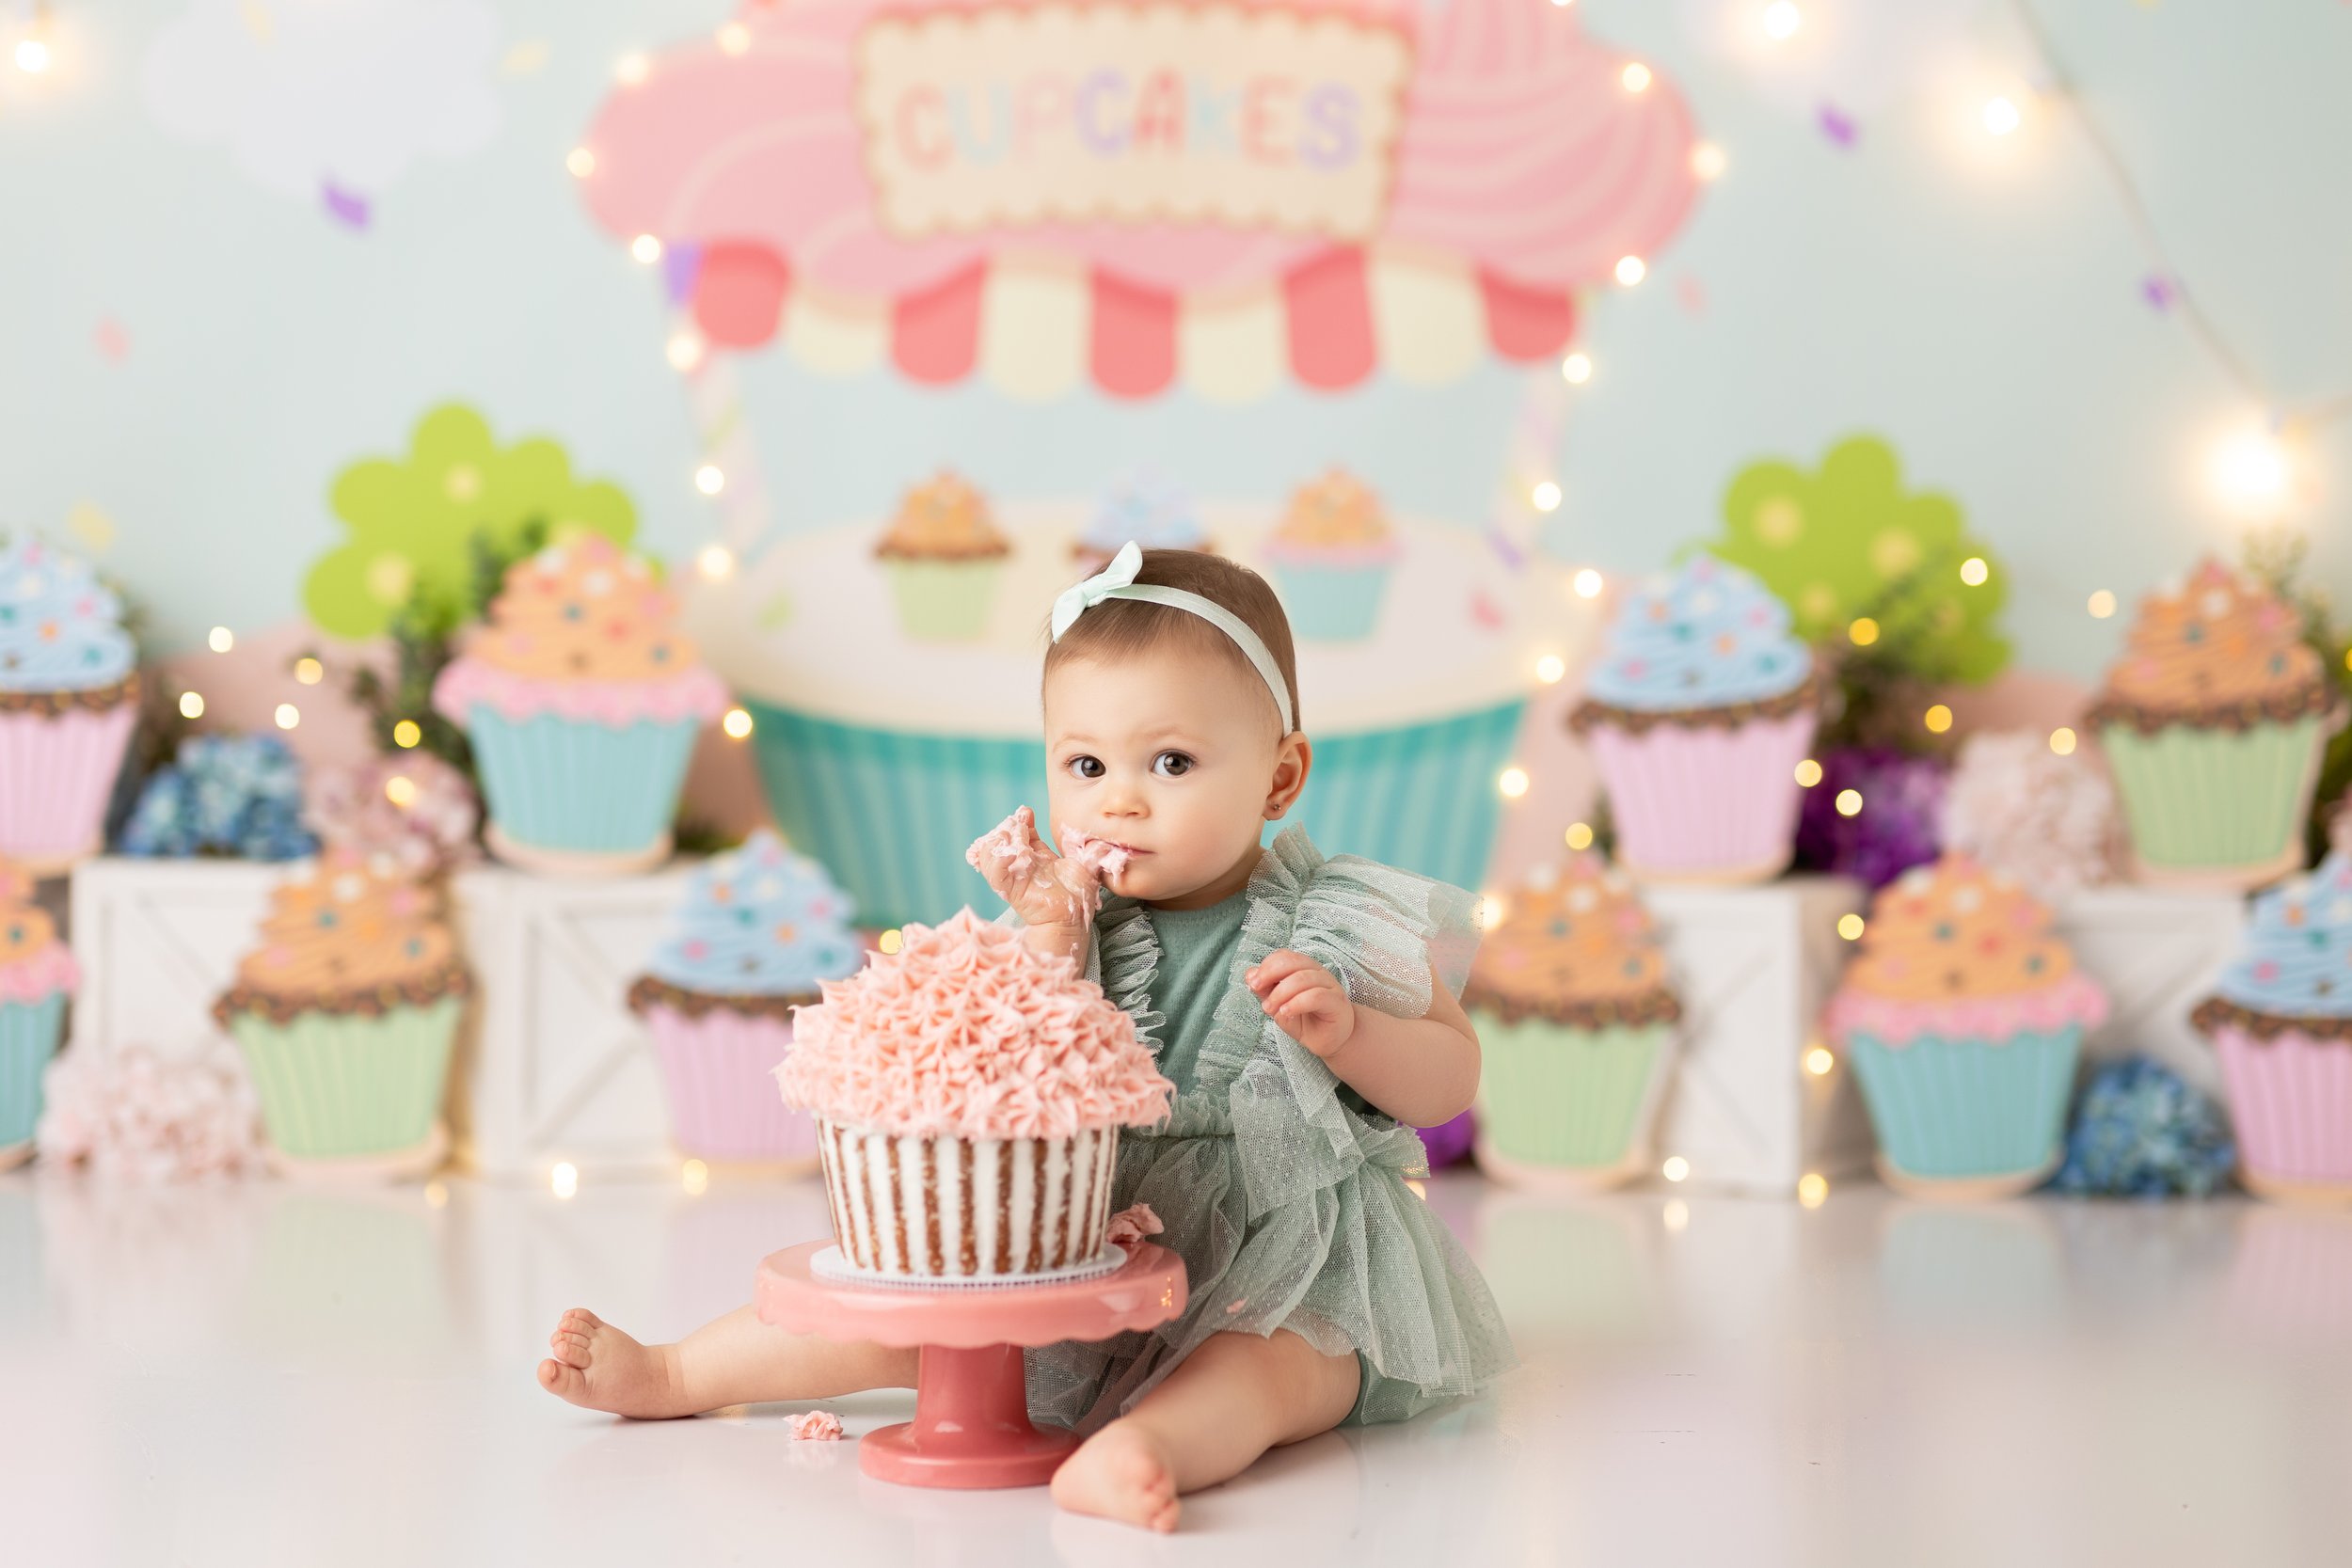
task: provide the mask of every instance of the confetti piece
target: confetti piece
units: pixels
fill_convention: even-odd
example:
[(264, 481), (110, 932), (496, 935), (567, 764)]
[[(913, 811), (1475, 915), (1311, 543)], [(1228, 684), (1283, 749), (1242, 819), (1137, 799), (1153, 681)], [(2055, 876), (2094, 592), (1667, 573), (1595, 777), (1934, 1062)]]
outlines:
[(342, 190), (331, 182), (322, 182), (322, 197), (328, 214), (337, 221), (355, 230), (366, 230), (370, 221), (370, 205), (363, 196)]
[(1510, 570), (1517, 571), (1526, 565), (1527, 556), (1500, 528), (1490, 527), (1486, 537), (1498, 556)]
[(273, 42), (275, 35), (275, 20), (268, 8), (258, 0), (244, 0), (239, 8), (244, 24), (255, 40), (265, 44)]
[(512, 77), (534, 75), (545, 68), (549, 56), (549, 49), (546, 40), (534, 38), (518, 41), (506, 52), (500, 64), (501, 73)]
[(1705, 285), (1693, 277), (1684, 276), (1677, 278), (1675, 288), (1677, 302), (1686, 312), (1694, 316), (1704, 314), (1708, 307), (1708, 299)]
[(117, 534), (116, 525), (106, 512), (86, 499), (78, 501), (70, 509), (67, 519), (67, 530), (95, 553), (103, 553), (110, 547)]
[(1481, 590), (1473, 593), (1470, 604), (1471, 618), (1481, 626), (1490, 629), (1500, 628), (1504, 623), (1504, 615), (1486, 593)]
[(776, 629), (788, 622), (792, 614), (792, 604), (788, 594), (780, 592), (763, 605), (757, 613), (756, 623), (763, 631)]
[(119, 364), (126, 359), (130, 347), (129, 336), (122, 325), (115, 318), (107, 317), (99, 323), (93, 336), (95, 343), (100, 353), (110, 361)]
[(2141, 290), (2143, 297), (2151, 307), (2158, 310), (2167, 310), (2177, 297), (2177, 287), (2170, 279), (2160, 274), (2151, 274), (2142, 281)]
[(1823, 133), (1835, 143), (1843, 149), (1852, 149), (1858, 137), (1859, 128), (1854, 120), (1832, 104), (1823, 103), (1819, 110), (1819, 123)]
[(793, 1441), (840, 1441), (844, 1435), (843, 1424), (836, 1414), (822, 1409), (804, 1412), (787, 1418), (787, 1425)]

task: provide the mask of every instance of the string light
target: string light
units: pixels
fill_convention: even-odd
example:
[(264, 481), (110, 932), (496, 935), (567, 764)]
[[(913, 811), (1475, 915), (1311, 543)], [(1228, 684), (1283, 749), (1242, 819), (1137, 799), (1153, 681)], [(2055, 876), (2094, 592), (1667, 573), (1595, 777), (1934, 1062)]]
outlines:
[(1863, 797), (1857, 789), (1849, 787), (1839, 791), (1835, 799), (1835, 808), (1839, 815), (1850, 818), (1858, 815), (1863, 807)]
[(1691, 1168), (1689, 1161), (1680, 1155), (1670, 1155), (1661, 1164), (1661, 1174), (1668, 1182), (1680, 1182), (1689, 1176)]
[(1818, 1209), (1826, 1199), (1829, 1190), (1829, 1184), (1825, 1177), (1818, 1173), (1809, 1173), (1802, 1177), (1797, 1186), (1797, 1196), (1802, 1206), (1807, 1210)]
[(707, 345), (699, 334), (690, 331), (682, 330), (672, 335), (665, 345), (665, 355), (667, 361), (674, 370), (682, 372), (691, 372), (703, 361)]
[(2014, 132), (2022, 122), (2022, 114), (2017, 104), (2009, 97), (1996, 95), (1986, 101), (1980, 111), (1981, 123), (1988, 134), (1996, 137), (2005, 136)]
[(1962, 563), (1960, 573), (1963, 582), (1969, 586), (1982, 586), (1989, 578), (1989, 565), (1982, 557), (1970, 557)]
[(392, 738), (396, 746), (405, 749), (412, 749), (421, 743), (422, 735), (421, 728), (415, 721), (404, 719), (396, 722), (392, 730)]
[(1578, 570), (1573, 578), (1573, 589), (1577, 596), (1587, 599), (1597, 597), (1602, 590), (1603, 580), (1599, 572), (1590, 568)]
[(315, 657), (305, 657), (297, 660), (294, 671), (297, 682), (304, 685), (318, 685), (324, 680), (324, 666)]
[(1645, 91), (1652, 85), (1653, 73), (1647, 66), (1638, 61), (1627, 64), (1621, 74), (1622, 85), (1629, 93), (1639, 94)]
[(2070, 755), (2075, 751), (2077, 740), (2076, 733), (2071, 728), (2062, 726), (2051, 732), (2049, 746), (2053, 752), (2061, 756)]
[(446, 1207), (449, 1199), (449, 1191), (445, 1183), (437, 1180), (427, 1182), (423, 1190), (423, 1197), (428, 1207), (437, 1210)]
[(1774, 0), (1764, 8), (1761, 20), (1763, 30), (1768, 37), (1777, 41), (1784, 41), (1795, 35), (1802, 25), (1803, 18), (1799, 7), (1790, 0)]
[(713, 544), (703, 549), (697, 557), (697, 567), (703, 577), (713, 581), (723, 579), (733, 573), (736, 562), (732, 552), (724, 545)]
[(585, 147), (575, 147), (566, 154), (565, 165), (567, 172), (577, 179), (585, 179), (594, 174), (597, 165), (596, 157), (593, 150)]
[(208, 644), (213, 653), (223, 654), (230, 652), (234, 646), (234, 636), (231, 630), (226, 626), (215, 626), (208, 635)]
[(2111, 591), (2101, 589), (2090, 594), (2087, 607), (2090, 614), (2095, 619), (2106, 619), (2113, 616), (2117, 609), (2117, 597)]
[(1953, 717), (1950, 707), (1941, 703), (1930, 706), (1926, 711), (1923, 721), (1928, 731), (1934, 734), (1944, 734), (1951, 728)]
[(2274, 430), (2259, 425), (2239, 430), (2217, 442), (2208, 457), (2208, 476), (2216, 495), (2231, 511), (2245, 515), (2266, 515), (2280, 511), (2286, 504), (2292, 488), (2294, 462), (2288, 446)]
[(577, 1194), (579, 1183), (579, 1173), (576, 1166), (568, 1162), (560, 1162), (553, 1166), (550, 1175), (550, 1186), (554, 1196), (560, 1200), (569, 1200)]
[(385, 792), (387, 799), (393, 806), (405, 810), (414, 803), (418, 791), (416, 784), (405, 775), (392, 775), (386, 780)]
[(1804, 1058), (1804, 1069), (1813, 1076), (1820, 1077), (1828, 1075), (1836, 1066), (1836, 1058), (1833, 1053), (1820, 1045), (1815, 1045), (1806, 1052)]
[(1500, 893), (1489, 890), (1481, 893), (1473, 908), (1473, 923), (1482, 930), (1492, 930), (1501, 926), (1507, 917), (1509, 907), (1509, 900)]
[(300, 721), (298, 709), (292, 704), (278, 704), (276, 708), (274, 717), (277, 726), (282, 730), (291, 731), (297, 727)]
[(1536, 484), (1531, 494), (1531, 500), (1537, 511), (1548, 514), (1556, 510), (1562, 502), (1562, 489), (1555, 482), (1546, 481)]
[(690, 1196), (700, 1196), (707, 1190), (709, 1180), (709, 1169), (706, 1163), (698, 1159), (689, 1159), (682, 1163), (680, 1174), (683, 1190)]
[(1661, 1210), (1661, 1218), (1664, 1228), (1671, 1233), (1679, 1234), (1687, 1228), (1690, 1217), (1689, 1204), (1678, 1198), (1666, 1200)]
[(1498, 788), (1501, 794), (1507, 799), (1519, 799), (1527, 794), (1530, 784), (1529, 775), (1523, 768), (1512, 767), (1504, 769), (1498, 778)]
[(650, 70), (650, 62), (643, 53), (632, 53), (622, 56), (615, 66), (614, 76), (624, 86), (638, 86), (647, 79)]
[(1859, 941), (1867, 927), (1864, 919), (1859, 913), (1848, 912), (1840, 917), (1836, 925), (1837, 934), (1843, 939), (1850, 942)]
[(1820, 764), (1816, 759), (1806, 758), (1797, 763), (1793, 770), (1795, 782), (1802, 787), (1810, 788), (1820, 784), (1823, 774)]
[(14, 63), (21, 71), (30, 75), (38, 75), (46, 72), (52, 62), (52, 53), (46, 41), (40, 39), (29, 37), (17, 41), (13, 53)]
[(1857, 617), (1849, 627), (1850, 641), (1856, 647), (1866, 647), (1875, 643), (1880, 634), (1880, 625), (1871, 617)]
[(723, 472), (714, 465), (706, 464), (697, 468), (694, 478), (695, 486), (704, 496), (716, 496), (723, 489), (725, 479)]
[(746, 709), (739, 706), (728, 709), (723, 718), (722, 726), (727, 737), (738, 740), (744, 739), (752, 734), (755, 727), (753, 718)]
[(641, 233), (633, 238), (630, 244), (630, 253), (633, 259), (643, 264), (650, 265), (659, 261), (663, 254), (663, 246), (659, 238), (649, 233)]
[(1576, 851), (1582, 851), (1591, 848), (1595, 839), (1594, 830), (1586, 822), (1580, 821), (1569, 824), (1564, 835), (1567, 847)]
[(183, 717), (191, 720), (200, 719), (205, 710), (205, 699), (193, 689), (183, 693), (179, 701), (179, 710)]
[(1573, 385), (1583, 385), (1589, 381), (1593, 372), (1593, 364), (1590, 356), (1581, 351), (1566, 356), (1562, 362), (1561, 370), (1564, 380)]
[(1690, 165), (1692, 176), (1703, 182), (1710, 182), (1720, 178), (1726, 170), (1727, 159), (1724, 150), (1717, 144), (1710, 142), (1700, 142), (1692, 150)]
[(1565, 659), (1557, 655), (1548, 654), (1541, 657), (1536, 662), (1535, 673), (1540, 684), (1555, 685), (1565, 677), (1566, 668)]
[(895, 955), (900, 950), (903, 940), (902, 932), (899, 928), (895, 927), (886, 929), (881, 933), (878, 942), (879, 950), (885, 955)]
[(1640, 256), (1629, 255), (1620, 259), (1614, 269), (1615, 279), (1622, 285), (1629, 287), (1639, 284), (1646, 275), (1646, 265)]

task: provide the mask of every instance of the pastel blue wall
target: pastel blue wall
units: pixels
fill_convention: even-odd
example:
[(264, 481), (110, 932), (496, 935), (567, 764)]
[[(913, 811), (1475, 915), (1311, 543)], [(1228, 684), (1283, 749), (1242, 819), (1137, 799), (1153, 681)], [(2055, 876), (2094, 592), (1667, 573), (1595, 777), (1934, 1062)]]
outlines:
[[(141, 58), (190, 0), (61, 5), (60, 71), (33, 93), (0, 65), (0, 522), (58, 529), (77, 502), (101, 508), (120, 531), (105, 561), (151, 607), (158, 645), (184, 648), (213, 623), (259, 626), (293, 616), (301, 568), (339, 535), (324, 499), (330, 476), (359, 453), (399, 451), (417, 414), (452, 396), (484, 408), (503, 438), (544, 430), (636, 496), (654, 548), (683, 555), (711, 537), (716, 518), (691, 486), (694, 434), (676, 376), (664, 365), (658, 287), (586, 219), (562, 166), (623, 55), (724, 20), (721, 0), (509, 0), (496, 49), (544, 43), (543, 65), (492, 77), (501, 123), (482, 151), (420, 162), (384, 190), (364, 234), (238, 173), (227, 150), (166, 135), (141, 98)], [(1558, 551), (1611, 568), (1645, 567), (1715, 527), (1722, 486), (1738, 467), (1768, 453), (1811, 462), (1840, 434), (1877, 430), (1903, 452), (1915, 485), (1951, 491), (2012, 565), (2011, 626), (2024, 663), (2090, 676), (2118, 634), (2081, 610), (2092, 587), (2130, 594), (2235, 536), (2199, 483), (2203, 445), (2250, 405), (2182, 325), (2139, 297), (2149, 258), (2087, 145), (2061, 111), (2040, 110), (1996, 153), (1958, 133), (1948, 81), (2028, 58), (2007, 4), (1909, 0), (1957, 22), (1927, 58), (1877, 71), (1858, 143), (1844, 150), (1737, 59), (1705, 44), (1713, 0), (1580, 0), (1585, 27), (1648, 58), (1685, 93), (1731, 166), (1643, 287), (1598, 299), (1587, 319), (1598, 375), (1580, 396), (1559, 459), (1567, 499), (1548, 537)], [(2037, 0), (2052, 34), (2138, 176), (2180, 272), (2274, 396), (2296, 402), (2352, 391), (2351, 8), (2316, 0)], [(1083, 399), (1036, 408), (977, 389), (929, 394), (888, 380), (814, 381), (773, 353), (746, 368), (764, 466), (787, 527), (882, 513), (909, 480), (945, 459), (1003, 494), (1084, 494), (1128, 462), (1156, 458), (1214, 496), (1276, 495), (1329, 460), (1353, 464), (1406, 510), (1476, 518), (1486, 508), (1518, 383), (1499, 369), (1438, 392), (1383, 386), (1336, 400), (1291, 393), (1242, 411), (1174, 398), (1138, 409)], [(2340, 483), (2313, 511), (2326, 575), (2347, 580)], [(2339, 423), (2314, 443), (2322, 478), (2352, 474), (2352, 441)], [(110, 317), (129, 340), (119, 364), (93, 344)]]

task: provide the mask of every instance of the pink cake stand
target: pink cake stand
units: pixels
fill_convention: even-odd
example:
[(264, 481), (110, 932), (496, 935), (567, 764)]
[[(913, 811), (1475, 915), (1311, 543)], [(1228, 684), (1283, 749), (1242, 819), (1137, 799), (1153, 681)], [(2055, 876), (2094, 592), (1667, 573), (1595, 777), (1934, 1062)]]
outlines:
[(924, 1288), (842, 1283), (813, 1275), (809, 1261), (832, 1243), (818, 1240), (768, 1256), (757, 1270), (755, 1299), (760, 1320), (793, 1332), (919, 1349), (915, 1419), (868, 1433), (860, 1445), (860, 1468), (878, 1479), (910, 1485), (975, 1489), (1034, 1485), (1045, 1482), (1078, 1441), (1069, 1431), (1034, 1428), (1027, 1416), (1022, 1349), (1067, 1340), (1100, 1341), (1124, 1331), (1152, 1328), (1181, 1314), (1188, 1295), (1182, 1259), (1156, 1245), (1141, 1244), (1118, 1270), (1088, 1279), (1035, 1285)]

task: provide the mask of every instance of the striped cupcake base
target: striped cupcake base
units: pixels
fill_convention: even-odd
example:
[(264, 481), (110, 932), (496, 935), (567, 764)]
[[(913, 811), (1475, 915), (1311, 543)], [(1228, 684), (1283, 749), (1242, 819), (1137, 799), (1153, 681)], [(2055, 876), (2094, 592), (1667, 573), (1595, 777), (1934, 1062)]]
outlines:
[(1091, 1262), (1104, 1252), (1118, 1133), (1115, 1128), (1081, 1132), (1070, 1139), (975, 1140), (901, 1136), (842, 1126), (818, 1118), (818, 1144), (836, 1240), (845, 1263), (865, 1273), (918, 1281), (1017, 1281)]

